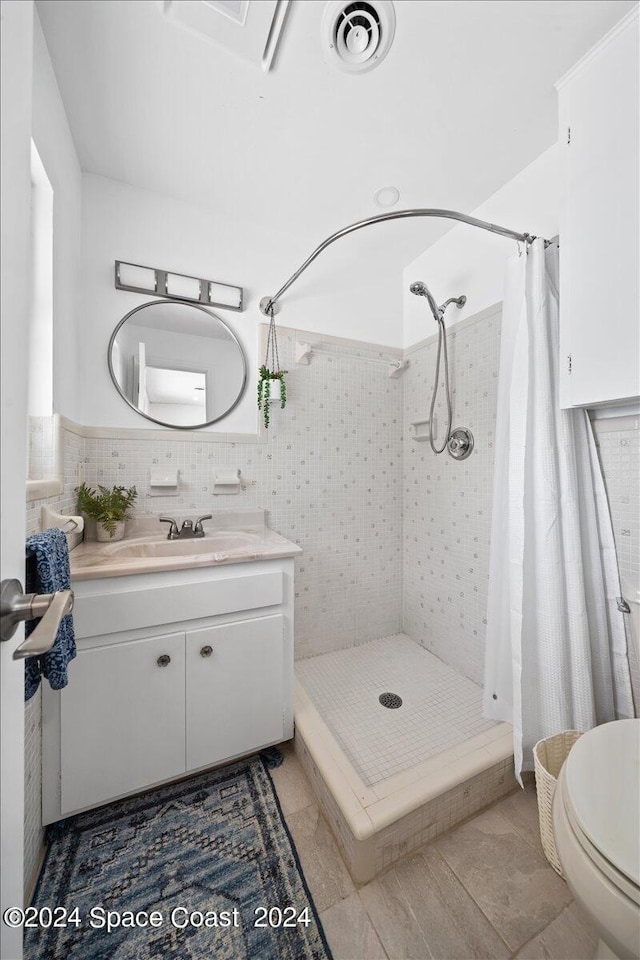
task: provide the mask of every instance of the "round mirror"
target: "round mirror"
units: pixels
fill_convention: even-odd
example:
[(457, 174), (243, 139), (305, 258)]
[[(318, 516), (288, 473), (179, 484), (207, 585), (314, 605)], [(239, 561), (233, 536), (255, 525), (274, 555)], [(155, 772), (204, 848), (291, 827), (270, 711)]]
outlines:
[(236, 406), (245, 389), (247, 369), (243, 350), (236, 336), (224, 322), (207, 307), (177, 301), (164, 300), (146, 303), (129, 312), (116, 327), (110, 341), (108, 353), (109, 370), (116, 388), (125, 401), (141, 415), (158, 424), (179, 429), (195, 429), (216, 422), (225, 416)]

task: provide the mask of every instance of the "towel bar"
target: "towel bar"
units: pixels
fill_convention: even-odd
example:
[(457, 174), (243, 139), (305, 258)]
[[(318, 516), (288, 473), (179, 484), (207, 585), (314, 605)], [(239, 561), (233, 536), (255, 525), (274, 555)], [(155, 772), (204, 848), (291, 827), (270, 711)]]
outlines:
[(35, 630), (13, 653), (13, 659), (23, 659), (44, 654), (53, 647), (61, 620), (73, 610), (74, 592), (68, 589), (50, 594), (25, 594), (19, 580), (10, 579), (0, 582), (0, 640), (5, 641), (11, 639), (20, 621), (42, 618)]

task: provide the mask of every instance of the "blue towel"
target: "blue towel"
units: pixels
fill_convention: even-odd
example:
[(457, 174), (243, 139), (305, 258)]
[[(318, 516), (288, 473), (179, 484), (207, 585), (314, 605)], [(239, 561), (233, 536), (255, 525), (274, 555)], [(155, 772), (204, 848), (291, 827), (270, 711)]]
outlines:
[[(60, 529), (49, 529), (27, 538), (26, 593), (47, 594), (62, 590), (70, 589), (70, 570), (67, 540), (65, 535)], [(76, 655), (72, 614), (68, 614), (61, 621), (54, 646), (44, 656), (28, 658), (25, 662), (25, 700), (29, 700), (37, 690), (42, 676), (48, 679), (52, 689), (60, 689), (68, 685), (67, 666)], [(40, 619), (26, 621), (24, 635), (29, 636), (40, 623)]]

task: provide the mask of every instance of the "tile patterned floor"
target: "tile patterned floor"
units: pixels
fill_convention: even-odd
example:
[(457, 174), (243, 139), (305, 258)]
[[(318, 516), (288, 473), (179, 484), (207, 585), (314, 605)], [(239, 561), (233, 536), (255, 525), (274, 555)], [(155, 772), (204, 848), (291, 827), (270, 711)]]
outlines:
[[(481, 716), (481, 688), (403, 634), (399, 634), (367, 642), (356, 647), (296, 661), (296, 674), (364, 782), (371, 785), (409, 768), (492, 727), (494, 723)], [(382, 692), (396, 692), (404, 701), (400, 709), (387, 709), (378, 702)]]
[(544, 859), (539, 839), (535, 790), (530, 780), (525, 791), (516, 792), (357, 890), (350, 878), (327, 825), (314, 800), (312, 791), (289, 743), (284, 746), (285, 762), (272, 773), (282, 809), (298, 850), (303, 870), (336, 960), (503, 960), (593, 960), (596, 948), (596, 935), (578, 908), (566, 886)]

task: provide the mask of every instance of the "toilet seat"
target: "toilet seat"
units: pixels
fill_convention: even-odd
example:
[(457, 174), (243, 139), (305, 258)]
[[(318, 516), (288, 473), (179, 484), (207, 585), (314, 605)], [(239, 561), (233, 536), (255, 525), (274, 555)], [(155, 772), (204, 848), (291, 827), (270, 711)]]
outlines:
[(636, 902), (640, 904), (640, 826), (638, 814), (640, 807), (640, 720), (619, 720), (596, 727), (575, 743), (565, 764), (563, 797), (567, 815), (576, 836), (587, 854), (611, 880)]
[(600, 939), (597, 956), (640, 960), (640, 885), (633, 880), (639, 868), (637, 845), (638, 776), (640, 737), (640, 720), (611, 722), (588, 732), (575, 744), (560, 772), (553, 801), (553, 824), (556, 848), (569, 888), (598, 931)]
[(590, 840), (581, 828), (576, 816), (565, 784), (562, 798), (567, 818), (575, 836), (584, 852), (599, 870), (617, 887), (628, 897), (640, 906), (640, 886), (635, 884), (612, 864)]

